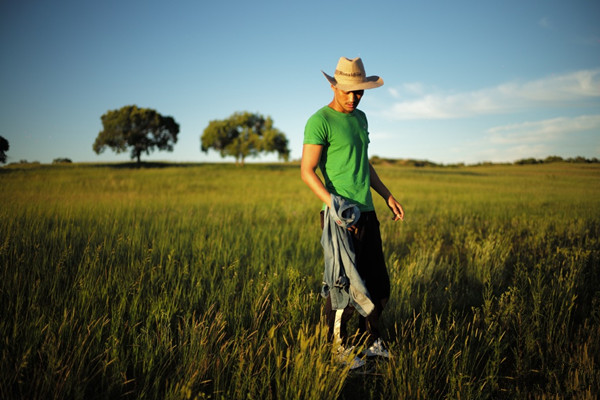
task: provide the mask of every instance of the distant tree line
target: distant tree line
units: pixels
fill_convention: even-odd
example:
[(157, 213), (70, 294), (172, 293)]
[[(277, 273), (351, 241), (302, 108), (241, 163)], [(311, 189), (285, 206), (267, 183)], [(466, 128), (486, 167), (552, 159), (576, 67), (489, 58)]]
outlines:
[(370, 163), (374, 165), (382, 165), (380, 164), (389, 165), (407, 166), (422, 167), (432, 167), (441, 166), (443, 165), (426, 160), (405, 159), (401, 159), (383, 158), (375, 155), (370, 158)]
[(515, 161), (514, 164), (519, 165), (542, 164), (561, 162), (574, 163), (599, 163), (600, 161), (598, 158), (589, 159), (579, 156), (572, 158), (563, 158), (559, 156), (550, 156), (543, 159), (528, 158)]
[[(449, 164), (450, 165), (439, 164), (425, 160), (384, 158), (377, 156), (371, 156), (370, 161), (373, 165), (382, 164), (403, 166), (424, 167), (442, 167), (446, 166), (450, 167), (465, 166), (465, 163)], [(599, 159), (594, 157), (590, 159), (579, 156), (572, 158), (563, 158), (559, 156), (549, 156), (544, 159), (529, 158), (518, 160), (512, 163), (515, 165), (521, 165), (544, 164), (564, 162), (567, 163), (600, 163)], [(473, 165), (478, 166), (500, 164), (511, 164), (508, 163), (481, 162)]]
[[(141, 153), (148, 153), (155, 149), (172, 151), (179, 131), (179, 126), (172, 117), (163, 117), (154, 110), (139, 108), (134, 105), (107, 112), (101, 118), (104, 129), (99, 134), (93, 146), (94, 151), (99, 155), (107, 146), (119, 153), (131, 147), (131, 159), (136, 159), (139, 165)], [(284, 133), (274, 127), (272, 119), (256, 113), (236, 112), (226, 119), (210, 121), (200, 138), (200, 148), (204, 153), (211, 149), (218, 151), (222, 157), (232, 156), (243, 165), (245, 158), (249, 156), (256, 156), (262, 152), (277, 152), (279, 157), (287, 161), (289, 157), (288, 141)], [(373, 165), (382, 164), (417, 167), (464, 166), (464, 163), (445, 165), (425, 160), (383, 158), (375, 155), (369, 160)], [(590, 159), (580, 156), (568, 158), (552, 155), (544, 159), (528, 158), (517, 160), (512, 164), (519, 165), (548, 164), (561, 162), (570, 163), (600, 163), (599, 159), (595, 157)], [(6, 152), (10, 149), (8, 140), (0, 135), (0, 163), (4, 164), (7, 160)], [(53, 160), (54, 164), (73, 162), (68, 158), (57, 158)], [(493, 162), (482, 162), (475, 165), (493, 165)], [(28, 160), (20, 160), (20, 164), (27, 164)]]

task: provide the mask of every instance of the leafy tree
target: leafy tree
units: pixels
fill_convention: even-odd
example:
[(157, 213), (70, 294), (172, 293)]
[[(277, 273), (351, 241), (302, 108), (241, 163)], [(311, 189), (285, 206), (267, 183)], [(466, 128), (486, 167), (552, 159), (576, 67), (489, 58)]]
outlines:
[(221, 157), (232, 156), (243, 165), (246, 157), (250, 156), (255, 157), (261, 152), (277, 152), (279, 157), (287, 161), (289, 156), (288, 141), (285, 135), (274, 126), (271, 118), (267, 116), (266, 118), (259, 114), (244, 112), (236, 112), (226, 119), (222, 120), (212, 120), (204, 130), (201, 139), (201, 150), (206, 153), (211, 148), (220, 152)]
[(98, 134), (92, 149), (98, 154), (102, 153), (107, 146), (118, 153), (125, 152), (129, 146), (131, 150), (131, 159), (136, 159), (140, 165), (140, 156), (144, 151), (147, 155), (156, 148), (162, 150), (173, 151), (173, 144), (177, 142), (177, 136), (179, 132), (179, 126), (171, 116), (163, 116), (151, 108), (139, 108), (135, 105), (129, 105), (117, 110), (107, 111), (101, 118), (104, 130)]
[(72, 163), (72, 160), (68, 158), (56, 158), (53, 160), (53, 164), (59, 164), (68, 163)]
[(7, 159), (6, 153), (9, 149), (9, 143), (4, 137), (0, 136), (0, 163), (6, 163), (6, 159)]

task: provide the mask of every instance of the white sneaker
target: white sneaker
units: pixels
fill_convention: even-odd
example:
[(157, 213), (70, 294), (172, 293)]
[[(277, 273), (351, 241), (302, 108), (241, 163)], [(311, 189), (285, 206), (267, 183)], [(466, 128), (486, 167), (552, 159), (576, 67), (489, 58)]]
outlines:
[(337, 350), (337, 355), (336, 353), (337, 360), (345, 366), (350, 366), (350, 371), (361, 367), (367, 363), (362, 359), (353, 355), (354, 347), (346, 348), (340, 346)]
[(388, 358), (390, 357), (389, 352), (383, 345), (383, 342), (379, 337), (372, 345), (365, 350), (364, 349), (364, 354), (368, 357), (381, 357)]

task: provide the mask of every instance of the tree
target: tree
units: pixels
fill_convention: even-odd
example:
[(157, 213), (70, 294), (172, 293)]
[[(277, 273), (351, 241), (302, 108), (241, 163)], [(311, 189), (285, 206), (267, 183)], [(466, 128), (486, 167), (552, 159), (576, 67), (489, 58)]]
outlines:
[(4, 137), (0, 136), (0, 163), (6, 163), (6, 159), (7, 159), (6, 153), (9, 149), (9, 143)]
[(261, 152), (277, 152), (279, 158), (287, 161), (289, 156), (288, 141), (285, 135), (274, 126), (271, 118), (267, 116), (266, 118), (259, 114), (244, 112), (236, 112), (226, 119), (222, 120), (212, 120), (204, 130), (201, 139), (201, 150), (206, 153), (211, 148), (220, 152), (221, 157), (232, 156), (243, 165), (246, 157), (251, 156), (255, 157)]
[(68, 158), (55, 158), (52, 163), (55, 164), (61, 164), (68, 163), (72, 163), (72, 160)]
[(92, 149), (98, 154), (102, 153), (107, 146), (118, 153), (126, 151), (131, 146), (131, 159), (136, 159), (139, 166), (141, 155), (144, 151), (147, 155), (156, 148), (162, 150), (172, 151), (179, 132), (179, 126), (171, 116), (166, 117), (149, 108), (139, 108), (135, 105), (129, 105), (117, 110), (107, 111), (101, 118), (103, 126), (103, 131), (99, 132)]

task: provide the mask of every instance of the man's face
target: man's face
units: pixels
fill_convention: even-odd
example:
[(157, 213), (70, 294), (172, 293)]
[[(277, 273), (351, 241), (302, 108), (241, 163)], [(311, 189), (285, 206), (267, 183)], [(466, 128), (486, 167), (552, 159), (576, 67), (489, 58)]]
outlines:
[(345, 113), (350, 113), (356, 109), (364, 93), (364, 90), (349, 91), (347, 92), (337, 88), (332, 85), (332, 89), (334, 92), (334, 98), (330, 105), (334, 110)]

